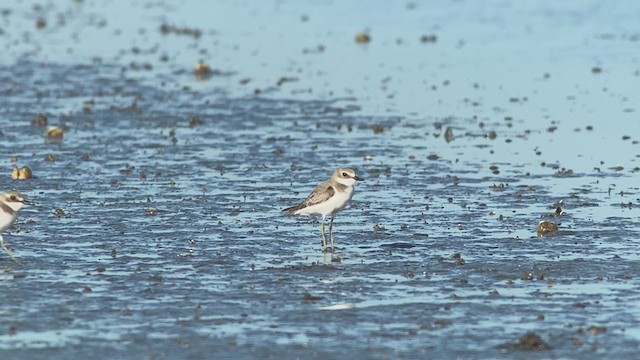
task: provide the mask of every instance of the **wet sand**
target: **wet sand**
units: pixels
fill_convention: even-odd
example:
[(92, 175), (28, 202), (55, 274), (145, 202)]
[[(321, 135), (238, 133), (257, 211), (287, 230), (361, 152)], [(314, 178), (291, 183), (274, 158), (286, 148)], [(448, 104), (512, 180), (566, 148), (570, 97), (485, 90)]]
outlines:
[[(454, 358), (633, 358), (640, 344), (638, 214), (639, 126), (634, 100), (640, 92), (638, 34), (633, 32), (638, 8), (633, 2), (610, 4), (588, 2), (578, 5), (451, 2), (394, 4), (343, 2), (331, 4), (203, 2), (132, 4), (71, 1), (53, 4), (32, 2), (0, 6), (0, 95), (0, 186), (19, 190), (37, 205), (26, 208), (4, 238), (21, 263), (0, 255), (0, 347), (3, 359), (136, 358), (164, 359), (239, 358), (343, 358), (351, 356), (375, 359)], [(352, 204), (336, 216), (336, 253), (323, 254), (317, 218), (285, 218), (280, 210), (301, 200), (337, 166), (352, 166), (367, 180), (357, 185)], [(12, 168), (28, 166), (32, 173), (30, 180), (11, 180)], [(58, 126), (64, 136), (46, 136), (49, 126)]]

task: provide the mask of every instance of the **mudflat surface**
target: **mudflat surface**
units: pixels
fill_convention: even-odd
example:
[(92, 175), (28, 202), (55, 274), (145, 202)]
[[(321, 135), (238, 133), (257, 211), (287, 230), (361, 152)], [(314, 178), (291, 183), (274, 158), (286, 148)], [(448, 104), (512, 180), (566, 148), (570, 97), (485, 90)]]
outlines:
[[(3, 235), (21, 263), (0, 255), (0, 351), (2, 359), (64, 359), (347, 358), (392, 359), (447, 358), (468, 359), (635, 358), (640, 348), (640, 242), (638, 179), (640, 151), (637, 98), (640, 93), (640, 32), (636, 24), (640, 6), (632, 1), (609, 3), (590, 1), (569, 4), (488, 1), (385, 2), (157, 2), (26, 1), (0, 5), (0, 187), (18, 190), (37, 204), (24, 209), (15, 225)], [(317, 219), (284, 217), (280, 210), (300, 201), (338, 166), (352, 166), (367, 180), (358, 184), (352, 203), (335, 218), (336, 252), (323, 254)], [(32, 122), (40, 113), (65, 132), (63, 139), (46, 139), (44, 125)], [(559, 224), (556, 233), (539, 237), (535, 229), (541, 220)], [(30, 180), (11, 180), (12, 168), (27, 166), (34, 172)], [(194, 74), (199, 61), (209, 65), (210, 73)], [(367, 44), (354, 41), (358, 32), (369, 33)]]

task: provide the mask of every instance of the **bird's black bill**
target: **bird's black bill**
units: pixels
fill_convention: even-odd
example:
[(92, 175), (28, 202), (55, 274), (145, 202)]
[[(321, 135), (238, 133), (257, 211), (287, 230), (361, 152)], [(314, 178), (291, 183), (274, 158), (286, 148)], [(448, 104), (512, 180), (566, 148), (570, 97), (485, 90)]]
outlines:
[(358, 181), (364, 181), (365, 179), (363, 178), (358, 176), (354, 176), (354, 179)]

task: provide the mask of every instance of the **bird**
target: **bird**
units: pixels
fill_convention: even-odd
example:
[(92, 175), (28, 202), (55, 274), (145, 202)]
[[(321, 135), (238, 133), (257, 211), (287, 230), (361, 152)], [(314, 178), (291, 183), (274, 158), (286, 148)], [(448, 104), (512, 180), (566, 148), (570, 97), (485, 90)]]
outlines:
[(333, 173), (330, 179), (320, 184), (309, 194), (305, 200), (298, 204), (283, 210), (287, 215), (322, 215), (321, 229), (323, 249), (327, 253), (327, 245), (325, 227), (325, 218), (331, 214), (330, 229), (331, 252), (334, 251), (333, 221), (336, 213), (343, 209), (349, 202), (352, 198), (356, 181), (362, 181), (365, 179), (356, 175), (356, 171), (351, 168), (337, 168)]
[(0, 245), (7, 253), (13, 261), (18, 262), (9, 248), (5, 244), (2, 236), (2, 232), (11, 226), (17, 217), (17, 212), (25, 205), (30, 203), (18, 192), (16, 191), (10, 191), (0, 195)]

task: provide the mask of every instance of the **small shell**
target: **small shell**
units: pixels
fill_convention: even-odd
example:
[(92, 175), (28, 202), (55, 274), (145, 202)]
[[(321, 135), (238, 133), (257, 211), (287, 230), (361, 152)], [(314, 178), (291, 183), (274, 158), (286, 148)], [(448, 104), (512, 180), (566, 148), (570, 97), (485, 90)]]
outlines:
[(25, 166), (25, 167), (20, 168), (16, 167), (13, 168), (11, 176), (13, 180), (24, 180), (32, 178), (32, 172), (30, 168)]

